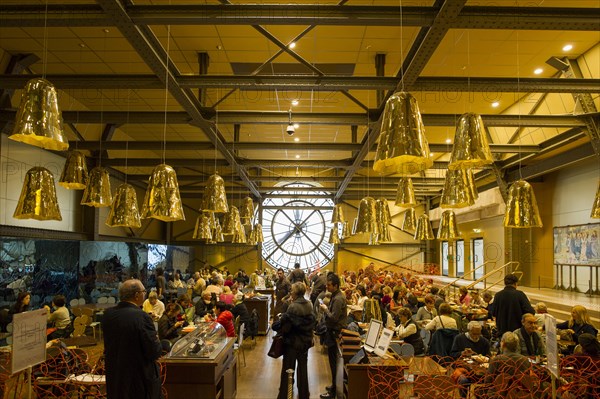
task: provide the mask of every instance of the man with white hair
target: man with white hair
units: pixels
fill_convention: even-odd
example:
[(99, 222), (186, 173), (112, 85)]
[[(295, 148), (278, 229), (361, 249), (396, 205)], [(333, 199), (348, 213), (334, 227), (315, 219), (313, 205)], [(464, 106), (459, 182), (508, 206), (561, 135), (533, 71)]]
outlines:
[(520, 353), (525, 356), (541, 356), (545, 355), (545, 345), (541, 336), (537, 331), (537, 322), (536, 318), (533, 314), (527, 313), (522, 316), (522, 327), (513, 332), (518, 336), (520, 344)]
[(467, 332), (455, 335), (450, 353), (452, 357), (457, 358), (461, 356), (469, 356), (477, 354), (485, 356), (489, 356), (490, 352), (490, 343), (488, 339), (482, 336), (482, 324), (476, 321), (470, 321), (467, 326)]
[(153, 321), (158, 321), (162, 316), (165, 310), (165, 306), (163, 302), (159, 300), (156, 291), (151, 291), (148, 296), (148, 297), (144, 302), (142, 308), (143, 311), (149, 314)]
[(505, 373), (518, 379), (519, 375), (523, 375), (531, 371), (531, 364), (528, 358), (520, 354), (520, 346), (518, 336), (512, 332), (505, 332), (502, 336), (500, 343), (500, 348), (502, 353), (491, 359), (485, 379), (485, 383), (491, 383), (498, 374)]

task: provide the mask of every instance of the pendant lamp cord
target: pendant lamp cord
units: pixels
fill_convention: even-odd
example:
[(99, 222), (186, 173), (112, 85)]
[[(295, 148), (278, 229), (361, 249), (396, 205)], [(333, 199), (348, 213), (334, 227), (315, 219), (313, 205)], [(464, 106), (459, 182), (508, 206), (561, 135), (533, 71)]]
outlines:
[(46, 77), (47, 67), (47, 42), (48, 38), (47, 27), (48, 3), (48, 0), (46, 0), (45, 3), (44, 25), (43, 44), (43, 65), (42, 76), (45, 80)]
[(170, 42), (170, 35), (171, 25), (167, 25), (167, 40), (166, 49), (165, 72), (165, 85), (164, 108), (164, 119), (163, 134), (162, 163), (166, 163), (166, 136), (167, 124), (168, 102), (169, 74), (169, 64)]
[(404, 75), (404, 53), (403, 30), (403, 9), (402, 0), (399, 0), (400, 16), (400, 51), (401, 59), (400, 57), (401, 79), (401, 89), (404, 93), (405, 88)]
[[(522, 154), (521, 150), (522, 136), (523, 131), (521, 125), (521, 101), (520, 78), (520, 57), (519, 50), (520, 52), (519, 33), (519, 29), (516, 32), (516, 47), (517, 81), (517, 103), (518, 117), (518, 121), (519, 141), (518, 139), (519, 147), (519, 179), (522, 180)], [(519, 16), (517, 11), (516, 15), (517, 23), (517, 27), (519, 22)], [(519, 4), (518, 0), (515, 1), (518, 10)]]

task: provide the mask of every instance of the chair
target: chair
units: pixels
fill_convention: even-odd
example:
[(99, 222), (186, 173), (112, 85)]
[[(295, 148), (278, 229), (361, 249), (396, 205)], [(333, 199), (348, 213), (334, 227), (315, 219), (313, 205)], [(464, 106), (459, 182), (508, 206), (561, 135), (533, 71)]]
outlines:
[(408, 343), (403, 343), (400, 347), (400, 356), (405, 357), (412, 357), (415, 355), (415, 351), (414, 346)]
[(79, 305), (79, 301), (78, 298), (71, 299), (69, 303), (71, 307), (74, 307)]
[(86, 302), (85, 298), (79, 298), (78, 300), (78, 304), (81, 305), (87, 304), (86, 303)]
[(109, 296), (107, 299), (107, 303), (110, 304), (115, 304), (116, 302), (116, 298), (112, 296)]
[(431, 333), (430, 331), (423, 328), (423, 329), (420, 330), (420, 335), (423, 341), (425, 349), (425, 353), (427, 353), (429, 346), (429, 345), (431, 338)]
[[(239, 327), (239, 332), (237, 337), (237, 341), (234, 345), (234, 352), (236, 352), (238, 357), (238, 365), (239, 363), (239, 358), (240, 352), (241, 352), (243, 360), (243, 364), (245, 368), (246, 362), (244, 348), (243, 349), (244, 331), (245, 327), (244, 323), (241, 323)], [(238, 370), (241, 374), (241, 369), (242, 368), (238, 367)]]
[(97, 303), (100, 304), (104, 304), (108, 303), (108, 298), (104, 296), (97, 298)]
[(73, 334), (72, 332), (73, 337), (79, 337), (85, 334), (85, 330), (88, 324), (89, 318), (87, 315), (83, 314), (82, 315), (75, 318), (73, 322)]

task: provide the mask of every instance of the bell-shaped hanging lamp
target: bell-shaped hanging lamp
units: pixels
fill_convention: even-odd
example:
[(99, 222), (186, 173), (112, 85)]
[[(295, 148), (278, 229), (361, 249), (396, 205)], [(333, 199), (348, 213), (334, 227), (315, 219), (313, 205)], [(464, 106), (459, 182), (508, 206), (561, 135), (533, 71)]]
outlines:
[(596, 195), (593, 203), (590, 215), (590, 218), (600, 219), (600, 181), (599, 179)]
[(401, 177), (399, 181), (398, 187), (396, 195), (395, 205), (401, 207), (414, 207), (417, 205), (414, 188), (411, 177)]
[(476, 168), (492, 164), (493, 160), (486, 133), (481, 116), (473, 113), (464, 113), (458, 120), (452, 151), (448, 167), (450, 169), (467, 169)]
[(214, 227), (212, 231), (212, 237), (215, 242), (223, 242), (225, 241), (221, 225), (219, 219), (217, 218), (213, 215), (214, 219)]
[(131, 185), (126, 183), (117, 187), (112, 205), (105, 224), (110, 227), (118, 227), (141, 228), (141, 221), (138, 206), (136, 189)]
[(254, 214), (254, 205), (253, 201), (251, 197), (245, 197), (242, 202), (242, 205), (239, 210), (240, 212), (240, 219), (241, 217), (243, 223), (249, 223), (248, 221), (253, 218)]
[(402, 230), (407, 231), (412, 231), (416, 230), (417, 223), (416, 212), (414, 208), (408, 208), (406, 212), (404, 213), (404, 217), (402, 225)]
[(381, 124), (381, 133), (378, 145), (373, 169), (378, 172), (388, 174), (396, 173), (407, 174), (413, 174), (427, 169), (432, 166), (433, 162), (430, 156), (429, 146), (425, 135), (425, 131), (421, 116), (416, 99), (410, 94), (406, 92), (398, 92), (391, 96), (386, 103)]
[(389, 225), (392, 220), (388, 202), (386, 198), (382, 197), (376, 200), (376, 204), (377, 220), (380, 225)]
[(88, 181), (81, 199), (81, 205), (86, 205), (92, 207), (110, 207), (112, 204), (112, 197), (109, 173), (102, 167), (95, 167), (89, 172)]
[(442, 193), (440, 204), (441, 208), (462, 208), (475, 204), (474, 191), (476, 194), (476, 189), (472, 183), (474, 179), (469, 179), (469, 174), (473, 174), (471, 170), (459, 169), (454, 170), (447, 170), (444, 187)]
[(361, 200), (358, 210), (357, 224), (355, 234), (366, 233), (370, 234), (372, 233), (379, 234), (379, 227), (377, 223), (376, 202), (374, 198), (370, 197), (366, 197)]
[(334, 226), (331, 228), (329, 238), (328, 243), (333, 244), (339, 244), (340, 242), (340, 240), (337, 226), (335, 223)]
[(379, 236), (380, 235), (376, 233), (373, 233), (369, 234), (369, 240), (368, 245), (372, 246), (375, 245), (380, 245)]
[(256, 245), (255, 234), (254, 226), (251, 224), (244, 224), (246, 237), (247, 241), (245, 242), (250, 245)]
[(64, 133), (62, 117), (58, 105), (57, 93), (53, 85), (45, 79), (41, 78), (35, 78), (28, 81), (24, 89), (16, 118), (15, 125), (13, 132), (9, 137), (10, 139), (50, 150), (63, 151), (67, 150), (69, 146), (68, 141)]
[(254, 225), (255, 238), (255, 242), (257, 243), (261, 243), (264, 242), (264, 236), (262, 228), (262, 225), (257, 223), (257, 224)]
[(437, 240), (453, 241), (460, 238), (460, 234), (458, 230), (455, 214), (452, 210), (447, 210), (442, 213), (439, 228), (437, 234)]
[(357, 233), (358, 221), (358, 217), (356, 217), (353, 221), (352, 231), (352, 235), (356, 235)]
[(42, 167), (32, 167), (26, 174), (23, 184), (22, 190), (15, 210), (13, 216), (16, 219), (33, 219), (42, 221), (51, 220), (61, 221), (62, 219), (56, 194), (55, 183), (53, 174), (47, 169)]
[(71, 151), (68, 155), (58, 184), (67, 189), (80, 190), (84, 190), (87, 185), (88, 173), (85, 157), (80, 151)]
[(208, 213), (204, 212), (198, 216), (192, 238), (201, 240), (212, 241), (213, 238), (210, 224), (210, 214)]
[(343, 209), (342, 204), (336, 204), (334, 207), (332, 215), (331, 223), (343, 223), (345, 220), (344, 212)]
[(350, 235), (349, 223), (348, 221), (344, 221), (342, 224), (342, 226), (341, 239), (345, 239), (351, 236)]
[(424, 214), (418, 217), (416, 230), (414, 236), (414, 240), (434, 240), (435, 238), (429, 218), (427, 214)]
[(379, 230), (380, 232), (376, 240), (380, 243), (392, 242), (391, 235), (389, 229), (389, 224), (380, 224), (379, 226)]
[(164, 164), (159, 164), (154, 169), (150, 177), (143, 204), (142, 211), (142, 218), (152, 218), (167, 222), (185, 220), (185, 217), (179, 191), (178, 182), (175, 170), (171, 166)]
[(223, 223), (223, 234), (228, 235), (234, 234), (237, 222), (240, 222), (240, 217), (238, 208), (234, 206), (229, 206), (229, 212), (225, 215)]
[(223, 178), (216, 173), (210, 176), (206, 184), (202, 200), (201, 210), (205, 211), (209, 211), (217, 213), (227, 213), (229, 210), (225, 190), (225, 186)]
[(523, 180), (517, 180), (509, 187), (508, 196), (503, 224), (506, 227), (521, 228), (542, 227), (542, 222), (539, 213), (536, 199), (534, 194), (533, 189), (529, 183)]
[(247, 243), (247, 239), (244, 227), (243, 226), (239, 217), (239, 213), (238, 212), (238, 217), (235, 226), (234, 233), (233, 231), (232, 243), (236, 243), (245, 244)]

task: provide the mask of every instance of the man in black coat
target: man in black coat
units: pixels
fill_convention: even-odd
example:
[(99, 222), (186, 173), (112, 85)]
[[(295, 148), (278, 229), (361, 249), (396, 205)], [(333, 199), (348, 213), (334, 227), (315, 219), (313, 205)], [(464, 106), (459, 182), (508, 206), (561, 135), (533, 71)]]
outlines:
[(521, 318), (526, 313), (534, 314), (535, 312), (524, 292), (516, 290), (519, 278), (513, 274), (507, 274), (504, 279), (505, 288), (497, 293), (494, 298), (491, 314), (496, 320), (496, 326), (500, 337), (506, 332), (511, 332), (521, 327)]
[(107, 399), (158, 399), (161, 395), (161, 380), (158, 366), (156, 360), (161, 356), (161, 346), (152, 319), (140, 308), (145, 298), (146, 291), (140, 280), (131, 279), (124, 282), (119, 290), (120, 301), (116, 306), (105, 311), (102, 325), (104, 334)]

